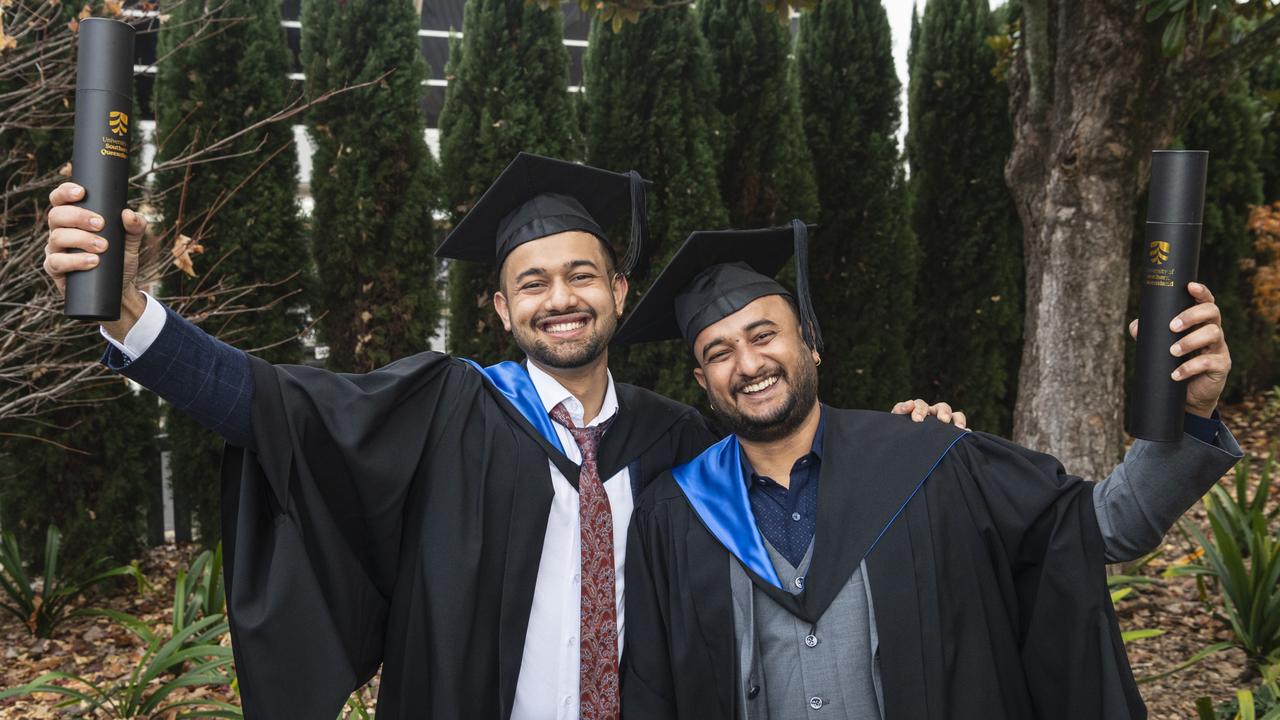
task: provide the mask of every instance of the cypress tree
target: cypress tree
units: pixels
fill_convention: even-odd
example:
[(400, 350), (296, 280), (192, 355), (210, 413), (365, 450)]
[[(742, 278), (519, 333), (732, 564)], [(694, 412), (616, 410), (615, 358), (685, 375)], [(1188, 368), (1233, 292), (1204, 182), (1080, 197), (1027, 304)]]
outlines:
[(914, 389), (963, 408), (975, 422), (994, 433), (1009, 433), (1021, 354), (1022, 300), (1021, 226), (1002, 172), (1011, 144), (1007, 88), (991, 75), (997, 58), (984, 40), (996, 31), (986, 0), (932, 0), (926, 5), (911, 52), (910, 119), (907, 144), (912, 200), (911, 224), (920, 245), (921, 259), (917, 283), (915, 336), (923, 339), (913, 359)]
[(796, 53), (806, 136), (815, 164), (821, 223), (810, 254), (815, 306), (823, 326), (826, 348), (820, 376), (824, 400), (844, 407), (885, 408), (910, 392), (909, 356), (906, 345), (913, 316), (913, 287), (919, 252), (908, 225), (906, 192), (896, 139), (900, 85), (894, 70), (890, 29), (885, 11), (878, 0), (830, 0), (802, 15)]
[(1241, 78), (1223, 95), (1210, 100), (1192, 119), (1181, 134), (1181, 144), (1188, 148), (1208, 150), (1210, 154), (1206, 190), (1198, 279), (1210, 288), (1221, 311), (1223, 325), (1227, 332), (1234, 366), (1223, 398), (1237, 399), (1241, 389), (1256, 383), (1253, 371), (1268, 348), (1268, 336), (1275, 330), (1251, 313), (1252, 292), (1246, 269), (1254, 256), (1253, 239), (1246, 227), (1251, 205), (1262, 203), (1264, 176), (1258, 165), (1263, 156), (1264, 138), (1262, 132), (1263, 110), (1246, 81)]
[(397, 358), (428, 349), (428, 341), (436, 332), (440, 303), (433, 253), (436, 245), (432, 211), (438, 199), (438, 169), (425, 141), (425, 118), (420, 101), (427, 70), (417, 35), (419, 20), (411, 0), (304, 0), (302, 7), (302, 55), (308, 97), (314, 99), (329, 91), (371, 81), (370, 86), (346, 92), (314, 107), (307, 116), (308, 131), (315, 147), (310, 189), (315, 202), (312, 218), (312, 243), (319, 276), (318, 303), (321, 336), (329, 347), (328, 365), (334, 370), (356, 372), (372, 370)]
[[(237, 303), (262, 310), (208, 323), (207, 330), (272, 362), (302, 362), (304, 349), (298, 338), (305, 325), (305, 301), (311, 264), (297, 202), (297, 160), (290, 126), (280, 122), (239, 138), (218, 154), (226, 157), (200, 165), (190, 174), (181, 168), (161, 176), (163, 226), (203, 244), (205, 252), (195, 277), (173, 272), (165, 282), (167, 294), (181, 296), (209, 286), (210, 278), (232, 286), (279, 283), (248, 291)], [(289, 98), (289, 51), (280, 21), (280, 4), (271, 0), (227, 0), (219, 3), (185, 2), (175, 6), (159, 32), (158, 53), (164, 59), (157, 71), (155, 98), (159, 158), (168, 159), (226, 137), (283, 109)], [(187, 510), (194, 514), (204, 543), (215, 543), (219, 533), (221, 439), (171, 407), (166, 424), (177, 525), (185, 527)]]
[(908, 82), (908, 93), (909, 97), (914, 91), (916, 58), (919, 46), (919, 39), (921, 30), (920, 19), (917, 5), (913, 2), (911, 21), (909, 32), (909, 39), (907, 55), (907, 64), (909, 77)]
[(732, 227), (749, 228), (783, 224), (795, 216), (814, 223), (818, 213), (812, 161), (804, 141), (797, 82), (792, 71), (790, 31), (777, 13), (766, 10), (758, 0), (704, 0), (698, 4), (700, 27), (710, 49), (719, 82), (717, 107), (723, 118), (723, 150), (719, 170), (720, 190)]
[[(452, 222), (458, 222), (511, 159), (521, 150), (568, 160), (580, 158), (580, 140), (569, 85), (569, 55), (563, 43), (563, 13), (557, 5), (546, 9), (524, 0), (469, 0), (464, 8), (463, 41), (451, 46), (448, 89), (440, 119), (441, 141), (441, 164), (446, 205)], [(449, 264), (449, 335), (451, 352), (487, 364), (518, 356), (518, 350), (492, 308), (494, 269), (473, 263), (459, 262)]]
[[(616, 32), (598, 19), (593, 22), (586, 62), (587, 156), (591, 165), (618, 171), (634, 169), (655, 183), (648, 200), (649, 231), (659, 246), (652, 263), (655, 275), (692, 230), (723, 228), (728, 220), (718, 186), (717, 171), (720, 148), (720, 119), (714, 104), (719, 92), (709, 51), (690, 7), (675, 7), (642, 14), (635, 23), (626, 23)], [(621, 379), (647, 387), (693, 405), (705, 397), (692, 378), (692, 359), (686, 347), (674, 342), (639, 346), (617, 356), (610, 363)]]

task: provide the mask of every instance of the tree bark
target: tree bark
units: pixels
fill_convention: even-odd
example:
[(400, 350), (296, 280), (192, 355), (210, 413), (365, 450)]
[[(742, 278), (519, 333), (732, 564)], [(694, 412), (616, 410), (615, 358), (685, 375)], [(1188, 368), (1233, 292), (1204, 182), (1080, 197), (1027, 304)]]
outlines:
[(1136, 204), (1148, 178), (1151, 150), (1167, 146), (1196, 105), (1222, 90), (1241, 72), (1276, 45), (1278, 16), (1267, 21), (1242, 43), (1211, 55), (1191, 41), (1178, 59), (1166, 59), (1160, 52), (1160, 24), (1146, 23), (1142, 9), (1131, 0), (1024, 0), (1023, 36), (1009, 76), (1014, 137), (1006, 173), (1024, 229), (1026, 284), (1025, 338), (1013, 435), (1017, 442), (1055, 455), (1071, 473), (1095, 480), (1106, 476), (1122, 456), (1125, 424), (1123, 375), (1130, 254), (1134, 238)]

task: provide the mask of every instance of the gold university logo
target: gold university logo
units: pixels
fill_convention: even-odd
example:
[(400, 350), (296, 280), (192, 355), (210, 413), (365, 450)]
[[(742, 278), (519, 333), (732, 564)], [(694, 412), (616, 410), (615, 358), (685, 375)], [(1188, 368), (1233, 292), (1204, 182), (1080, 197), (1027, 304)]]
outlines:
[(1150, 242), (1149, 255), (1151, 262), (1157, 265), (1161, 265), (1168, 260), (1170, 247), (1169, 242), (1156, 241)]
[(127, 114), (121, 111), (110, 111), (108, 120), (111, 132), (116, 135), (125, 135), (128, 131), (128, 118)]

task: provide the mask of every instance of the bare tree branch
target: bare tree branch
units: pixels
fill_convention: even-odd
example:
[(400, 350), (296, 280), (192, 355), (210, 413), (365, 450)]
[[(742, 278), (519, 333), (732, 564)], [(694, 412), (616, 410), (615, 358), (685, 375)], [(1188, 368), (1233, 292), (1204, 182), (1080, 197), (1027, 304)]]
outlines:
[[(48, 191), (69, 177), (71, 165), (57, 154), (70, 152), (70, 131), (74, 120), (75, 34), (65, 23), (65, 6), (38, 0), (15, 0), (5, 7), (6, 31), (18, 45), (0, 53), (0, 423), (17, 420), (33, 421), (56, 407), (96, 404), (115, 395), (109, 387), (131, 392), (121, 379), (105, 370), (98, 361), (103, 347), (96, 324), (70, 320), (63, 316), (63, 300), (42, 267), (47, 236)], [(139, 261), (138, 282), (152, 288), (170, 273), (177, 272), (170, 250), (184, 232), (192, 234), (194, 243), (217, 226), (214, 217), (246, 184), (227, 189), (210, 208), (180, 220), (158, 217), (159, 199), (168, 192), (186, 192), (186, 181), (162, 189), (144, 186), (146, 178), (158, 172), (189, 177), (192, 166), (256, 154), (265, 165), (288, 145), (238, 150), (239, 145), (272, 123), (286, 122), (315, 105), (340, 94), (379, 83), (383, 78), (330, 92), (310, 102), (297, 98), (269, 117), (221, 137), (205, 138), (163, 162), (155, 162), (132, 178), (132, 206), (152, 222)], [(228, 256), (224, 254), (201, 269), (202, 283), (187, 296), (165, 298), (174, 309), (198, 322), (231, 318), (276, 307), (296, 293), (288, 288), (293, 277), (234, 287), (218, 278), (217, 267)], [(222, 6), (207, 8), (186, 42), (205, 42), (242, 19), (214, 17)], [(26, 439), (28, 434), (7, 427), (0, 437)], [(248, 302), (265, 291), (273, 300)], [(307, 331), (279, 342), (296, 341)], [(51, 145), (47, 138), (63, 138)]]

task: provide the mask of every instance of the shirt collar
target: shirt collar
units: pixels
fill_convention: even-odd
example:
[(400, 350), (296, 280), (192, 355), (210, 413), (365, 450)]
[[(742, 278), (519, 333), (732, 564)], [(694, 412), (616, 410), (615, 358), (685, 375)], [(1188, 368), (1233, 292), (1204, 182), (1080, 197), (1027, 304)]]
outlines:
[[(525, 366), (544, 408), (547, 413), (563, 402), (568, 411), (575, 427), (584, 427), (583, 422), (584, 409), (581, 402), (560, 384), (555, 378), (532, 362), (526, 362)], [(587, 427), (599, 425), (611, 419), (618, 412), (618, 402), (614, 383), (611, 373), (607, 371), (607, 385), (606, 392), (600, 411)]]
[[(810, 455), (820, 462), (822, 458), (823, 440), (825, 425), (825, 406), (820, 403), (820, 421), (811, 446)], [(739, 445), (741, 463), (744, 481), (750, 487), (751, 480), (757, 476), (743, 448)]]

